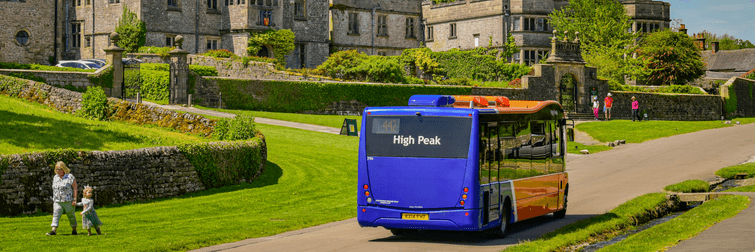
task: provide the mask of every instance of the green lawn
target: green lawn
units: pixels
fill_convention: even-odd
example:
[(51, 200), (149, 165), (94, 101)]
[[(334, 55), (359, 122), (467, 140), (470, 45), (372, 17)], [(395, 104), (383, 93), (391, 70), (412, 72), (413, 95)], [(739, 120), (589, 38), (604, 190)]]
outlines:
[(268, 161), (266, 170), (260, 179), (251, 183), (214, 189), (175, 198), (128, 205), (96, 208), (104, 224), (102, 231), (108, 235), (96, 237), (78, 236), (71, 238), (67, 220), (63, 217), (57, 238), (43, 235), (49, 231), (51, 215), (0, 218), (0, 249), (11, 251), (36, 251), (40, 250), (71, 251), (158, 251), (187, 250), (251, 238), (268, 236), (284, 232), (356, 217), (356, 175), (358, 138), (259, 124), (258, 128), (265, 134), (268, 146)]
[(47, 106), (18, 99), (0, 95), (0, 148), (0, 154), (10, 154), (70, 148), (80, 150), (97, 150), (101, 151), (114, 150), (123, 150), (159, 146), (176, 145), (180, 143), (202, 141), (213, 141), (213, 139), (200, 136), (181, 133), (172, 129), (149, 125), (138, 125), (122, 122), (106, 122), (89, 120), (69, 114), (60, 113)]
[(613, 149), (613, 147), (602, 145), (585, 145), (580, 143), (572, 142), (574, 141), (570, 141), (568, 142), (567, 143), (567, 153), (576, 154), (583, 154), (579, 151), (584, 150), (588, 150), (590, 154), (594, 154), (600, 152), (609, 150)]
[[(633, 122), (629, 120), (610, 120), (612, 121), (591, 122), (587, 122), (576, 125), (577, 129), (586, 133), (595, 139), (601, 142), (611, 142), (617, 140), (626, 140), (627, 143), (640, 143), (649, 140), (710, 129), (726, 127), (730, 127), (733, 125), (727, 125), (720, 121), (653, 121)], [(755, 118), (737, 118), (730, 120), (734, 122), (738, 121), (744, 124), (755, 122)]]
[(744, 164), (738, 165), (723, 168), (715, 172), (715, 174), (721, 177), (730, 179), (735, 178), (737, 174), (746, 174), (746, 177), (749, 178), (755, 177), (755, 163), (748, 163)]
[(672, 192), (690, 193), (705, 192), (710, 191), (710, 186), (708, 182), (700, 180), (689, 180), (666, 186), (664, 190)]
[(267, 112), (259, 111), (230, 110), (204, 107), (200, 106), (194, 106), (197, 108), (236, 114), (243, 114), (250, 115), (257, 117), (272, 119), (295, 122), (311, 124), (331, 127), (340, 128), (342, 127), (344, 119), (357, 119), (357, 125), (361, 130), (361, 116), (324, 115), (299, 114), (293, 113)]
[(732, 188), (728, 190), (724, 191), (727, 192), (755, 192), (755, 185), (751, 185), (747, 186), (744, 186)]
[(597, 237), (605, 237), (610, 238), (616, 236), (618, 232), (633, 227), (636, 223), (636, 219), (642, 219), (647, 217), (651, 213), (656, 211), (656, 208), (666, 203), (666, 194), (660, 193), (650, 193), (635, 198), (620, 205), (607, 213), (576, 222), (562, 227), (541, 237), (534, 241), (522, 243), (517, 245), (506, 248), (504, 251), (560, 251), (565, 247), (595, 241)]
[(613, 251), (661, 251), (677, 244), (681, 241), (694, 237), (711, 226), (726, 219), (733, 217), (750, 204), (750, 199), (745, 196), (725, 196), (705, 203), (673, 219), (633, 235), (622, 241), (599, 250), (608, 252)]

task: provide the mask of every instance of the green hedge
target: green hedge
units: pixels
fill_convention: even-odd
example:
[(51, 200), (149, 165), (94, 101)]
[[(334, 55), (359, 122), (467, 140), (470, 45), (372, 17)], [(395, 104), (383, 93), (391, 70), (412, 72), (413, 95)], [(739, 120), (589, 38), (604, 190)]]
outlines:
[(705, 93), (698, 88), (693, 86), (685, 85), (672, 85), (664, 86), (657, 88), (653, 89), (643, 86), (636, 86), (622, 85), (617, 83), (613, 81), (609, 81), (609, 89), (612, 91), (621, 91), (636, 92), (659, 93), (682, 94), (699, 94), (704, 95)]
[[(454, 87), (432, 86), (367, 84), (345, 83), (328, 83), (248, 80), (216, 79), (223, 95), (222, 100), (229, 109), (235, 109), (280, 112), (289, 112), (289, 113), (323, 109), (334, 102), (356, 100), (371, 106), (405, 106), (412, 95), (419, 94), (464, 95), (470, 95), (473, 87)], [(265, 96), (265, 100), (258, 100), (249, 93)]]
[(425, 70), (436, 75), (449, 78), (466, 78), (481, 81), (509, 81), (521, 78), (523, 76), (529, 74), (531, 68), (523, 64), (515, 64), (500, 60), (494, 55), (498, 50), (490, 50), (483, 48), (467, 51), (453, 50), (441, 52), (433, 52), (426, 48), (405, 49), (400, 57), (401, 61), (407, 65), (412, 63), (430, 68)]
[[(194, 72), (201, 76), (218, 76), (218, 73), (215, 67), (209, 66), (193, 65), (189, 65), (189, 69)], [(159, 63), (141, 63), (140, 66), (140, 70), (161, 71), (169, 71), (170, 69), (169, 64)]]
[(238, 184), (242, 178), (248, 183), (257, 177), (262, 160), (261, 156), (263, 143), (260, 138), (254, 138), (247, 141), (234, 142), (208, 143), (197, 143), (185, 144), (177, 146), (195, 168), (200, 179), (205, 186), (209, 188), (213, 188), (236, 184)]
[(161, 100), (165, 100), (169, 98), (170, 73), (167, 71), (143, 70), (144, 69), (140, 70), (141, 80), (141, 94), (144, 99), (160, 101)]
[(729, 98), (725, 98), (725, 105), (727, 113), (732, 113), (736, 111), (737, 111), (737, 100), (736, 93), (734, 87), (734, 85), (727, 86)]
[(48, 66), (36, 64), (26, 64), (12, 63), (0, 62), (0, 69), (25, 69), (29, 70), (50, 71), (60, 71), (83, 72), (95, 72), (95, 69), (83, 69), (66, 67), (62, 67)]

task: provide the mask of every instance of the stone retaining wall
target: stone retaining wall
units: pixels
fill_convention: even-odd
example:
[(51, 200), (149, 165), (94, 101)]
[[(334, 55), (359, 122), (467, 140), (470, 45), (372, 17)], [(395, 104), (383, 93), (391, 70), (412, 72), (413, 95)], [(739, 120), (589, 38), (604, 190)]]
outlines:
[(751, 117), (755, 116), (755, 80), (748, 79), (737, 77), (733, 77), (720, 88), (722, 98), (724, 97), (727, 115), (729, 117)]
[[(648, 112), (648, 119), (653, 120), (697, 121), (704, 120), (720, 120), (722, 115), (723, 107), (723, 101), (720, 96), (710, 95), (674, 94), (664, 94), (650, 93), (632, 92), (612, 91), (614, 102), (612, 109), (612, 119), (631, 119), (631, 97), (636, 96), (640, 106), (640, 111), (645, 110)], [(603, 105), (601, 100), (601, 116)]]
[(84, 88), (92, 85), (89, 78), (90, 76), (106, 69), (107, 68), (101, 68), (96, 72), (82, 72), (60, 71), (43, 71), (37, 70), (15, 69), (0, 69), (0, 74), (4, 75), (8, 75), (12, 73), (27, 74), (33, 75), (33, 76), (44, 79), (47, 84), (59, 86), (63, 87), (69, 85), (79, 88)]
[[(98, 206), (180, 196), (184, 194), (203, 190), (207, 188), (201, 181), (196, 169), (177, 147), (155, 147), (121, 151), (78, 151), (51, 152), (0, 156), (0, 215), (32, 214), (41, 211), (52, 212), (52, 180), (55, 175), (53, 169), (56, 162), (60, 160), (67, 160), (67, 164), (77, 181), (79, 202), (84, 186), (89, 185), (95, 189), (94, 200)], [(261, 148), (260, 165), (253, 179), (257, 178), (264, 170), (267, 156), (266, 146), (264, 140), (259, 143), (249, 141), (253, 148)], [(238, 147), (219, 142), (217, 143), (208, 143), (213, 151), (220, 153)], [(246, 182), (243, 178), (237, 178), (235, 183)], [(230, 162), (219, 162), (217, 166), (222, 166)], [(217, 167), (222, 170), (227, 167)]]

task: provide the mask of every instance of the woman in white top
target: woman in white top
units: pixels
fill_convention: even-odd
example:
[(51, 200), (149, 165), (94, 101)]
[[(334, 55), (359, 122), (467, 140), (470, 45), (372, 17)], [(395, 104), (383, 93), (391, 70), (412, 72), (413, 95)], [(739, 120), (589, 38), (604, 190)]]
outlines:
[(600, 104), (597, 98), (598, 97), (593, 97), (593, 109), (594, 115), (596, 120), (598, 120), (599, 114), (599, 110)]
[(56, 233), (60, 218), (64, 213), (68, 217), (70, 225), (73, 229), (72, 236), (77, 234), (76, 228), (77, 224), (75, 213), (74, 214), (77, 195), (77, 186), (75, 178), (70, 172), (70, 170), (64, 162), (60, 161), (56, 163), (54, 170), (56, 174), (53, 178), (52, 188), (53, 190), (53, 217), (51, 226), (53, 230), (46, 235), (56, 235)]

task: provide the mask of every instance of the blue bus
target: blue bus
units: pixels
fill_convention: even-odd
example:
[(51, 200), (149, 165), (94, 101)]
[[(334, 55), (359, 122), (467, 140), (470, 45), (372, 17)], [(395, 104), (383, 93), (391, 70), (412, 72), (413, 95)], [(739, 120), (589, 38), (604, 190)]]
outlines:
[(563, 218), (566, 212), (568, 189), (568, 175), (565, 170), (566, 141), (564, 111), (556, 101), (512, 101), (502, 96), (469, 96), (413, 95), (405, 107), (369, 107), (364, 110), (360, 135), (358, 165), (358, 221), (361, 227), (385, 227), (395, 235), (404, 235), (420, 230), (478, 231), (487, 230), (501, 237), (505, 236), (508, 224), (551, 213), (558, 218)]

